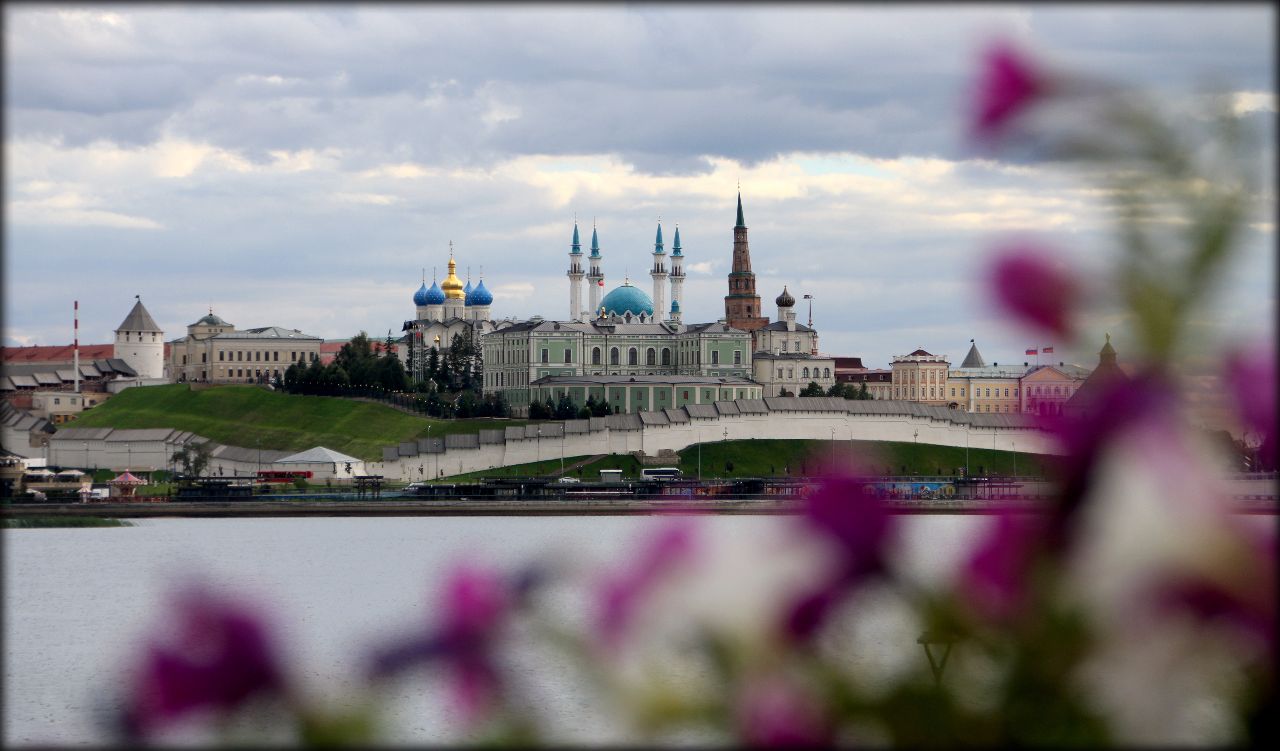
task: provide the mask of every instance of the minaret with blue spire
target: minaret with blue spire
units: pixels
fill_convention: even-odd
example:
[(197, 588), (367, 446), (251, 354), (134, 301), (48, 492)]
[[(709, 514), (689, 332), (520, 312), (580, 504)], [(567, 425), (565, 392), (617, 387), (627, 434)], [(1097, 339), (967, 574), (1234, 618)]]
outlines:
[(589, 272), (587, 276), (589, 287), (590, 310), (588, 320), (594, 319), (598, 313), (604, 284), (604, 275), (602, 269), (602, 257), (599, 246), (597, 231), (593, 223), (593, 229), (589, 259)]
[(655, 245), (653, 253), (653, 265), (650, 273), (653, 281), (653, 300), (654, 310), (659, 316), (666, 308), (667, 286), (668, 272), (666, 264), (667, 257), (664, 248), (661, 223), (659, 219), (655, 241)]
[(586, 312), (582, 307), (582, 285), (585, 273), (582, 264), (582, 253), (577, 222), (575, 218), (567, 275), (570, 281), (569, 321), (581, 321), (586, 319)]
[(671, 264), (670, 285), (673, 314), (673, 320), (679, 321), (679, 308), (683, 303), (682, 288), (685, 276), (683, 269), (683, 256), (678, 223), (674, 233), (671, 257)]

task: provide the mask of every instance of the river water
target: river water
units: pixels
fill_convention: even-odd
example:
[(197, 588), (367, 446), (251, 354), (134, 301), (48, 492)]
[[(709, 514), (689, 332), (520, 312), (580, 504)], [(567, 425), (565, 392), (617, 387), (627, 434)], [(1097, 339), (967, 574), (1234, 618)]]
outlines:
[[(143, 636), (164, 616), (163, 602), (175, 585), (199, 574), (220, 590), (266, 603), (300, 681), (321, 701), (338, 701), (359, 686), (365, 647), (424, 627), (430, 621), (426, 603), (439, 573), (461, 559), (515, 567), (551, 550), (601, 564), (625, 559), (648, 529), (668, 521), (659, 517), (473, 517), (150, 519), (126, 528), (24, 529), (4, 530), (4, 674), (3, 741), (5, 745), (84, 745), (107, 742), (102, 723), (110, 718), (115, 686)], [(556, 740), (580, 744), (627, 741), (583, 682), (567, 677), (555, 655), (529, 655), (519, 673), (545, 714), (555, 718), (549, 729)], [(920, 582), (941, 581), (990, 518), (971, 515), (913, 515), (900, 517), (903, 568)], [(382, 699), (387, 741), (394, 744), (448, 743), (457, 729), (430, 695), (432, 678), (425, 673), (404, 678)], [(864, 635), (880, 661), (925, 659), (915, 641), (914, 625), (888, 616)], [(703, 533), (713, 538), (748, 540), (797, 521), (789, 516), (700, 516)], [(569, 621), (585, 605), (581, 593), (569, 593), (557, 601)]]

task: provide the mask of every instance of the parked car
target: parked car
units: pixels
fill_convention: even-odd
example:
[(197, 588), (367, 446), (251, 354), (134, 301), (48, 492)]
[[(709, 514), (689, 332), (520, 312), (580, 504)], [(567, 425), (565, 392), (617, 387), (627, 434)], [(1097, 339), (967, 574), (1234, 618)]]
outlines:
[(568, 484), (575, 484), (581, 482), (578, 478), (570, 476), (563, 476), (557, 479), (557, 483)]

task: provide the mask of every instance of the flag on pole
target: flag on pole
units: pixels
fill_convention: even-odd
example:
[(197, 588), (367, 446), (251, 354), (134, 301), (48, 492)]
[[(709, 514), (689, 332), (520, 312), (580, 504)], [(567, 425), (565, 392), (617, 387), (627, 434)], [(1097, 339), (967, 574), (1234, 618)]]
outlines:
[(1034, 355), (1038, 354), (1038, 350), (1034, 348), (1028, 348), (1025, 352), (1026, 355)]
[(1042, 352), (1046, 354), (1051, 354), (1054, 352), (1054, 348), (1051, 346), (1047, 346), (1042, 348)]
[(604, 285), (604, 280), (602, 279), (601, 278), (598, 282), (598, 286), (603, 287)]

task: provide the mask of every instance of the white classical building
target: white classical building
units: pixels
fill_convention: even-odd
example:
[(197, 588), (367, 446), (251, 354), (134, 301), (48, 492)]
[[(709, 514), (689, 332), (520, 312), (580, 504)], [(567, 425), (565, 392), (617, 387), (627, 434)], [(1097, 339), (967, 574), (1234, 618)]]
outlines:
[(754, 336), (756, 351), (753, 355), (753, 379), (763, 386), (764, 397), (773, 397), (787, 395), (796, 396), (811, 383), (816, 383), (826, 392), (836, 383), (834, 357), (818, 355), (817, 346), (817, 331), (797, 322), (794, 308), (795, 300), (784, 285), (784, 291), (775, 299), (778, 320), (756, 329)]

